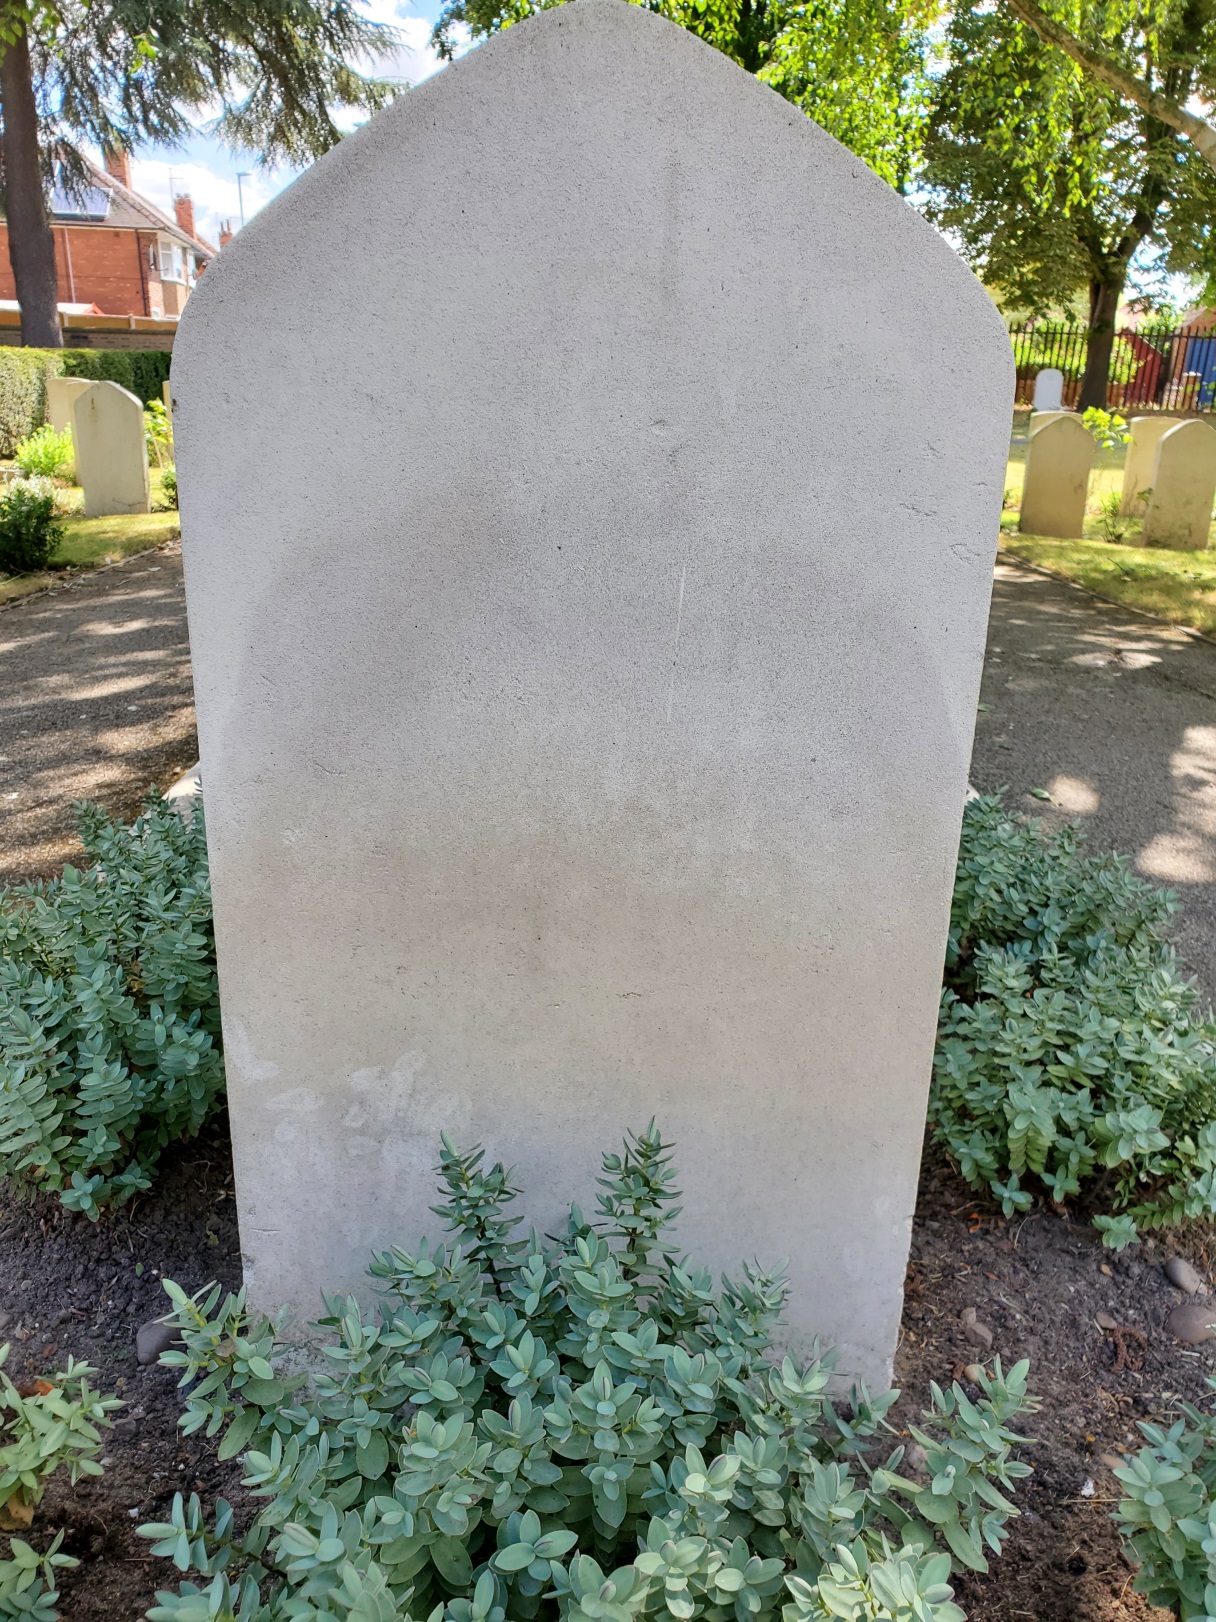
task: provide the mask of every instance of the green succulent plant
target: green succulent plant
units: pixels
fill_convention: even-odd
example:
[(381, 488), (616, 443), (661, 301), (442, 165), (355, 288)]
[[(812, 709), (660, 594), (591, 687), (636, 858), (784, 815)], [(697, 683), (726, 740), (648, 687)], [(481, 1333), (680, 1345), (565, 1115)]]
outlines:
[(540, 1615), (611, 1622), (647, 1617), (714, 1622), (813, 1622), (832, 1617), (957, 1622), (948, 1579), (953, 1564), (984, 1571), (1015, 1509), (1007, 1494), (1029, 1466), (1011, 1455), (1020, 1439), (1009, 1423), (1028, 1408), (1025, 1364), (983, 1375), (981, 1397), (933, 1388), (932, 1410), (913, 1435), (925, 1452), (925, 1478), (900, 1472), (905, 1450), (884, 1420), (899, 1393), (832, 1395), (832, 1357), (776, 1358), (772, 1343), (787, 1291), (781, 1271), (749, 1266), (720, 1285), (676, 1250), (666, 1230), (678, 1201), (670, 1153), (653, 1124), (604, 1161), (594, 1219), (574, 1207), (558, 1240), (519, 1231), (512, 1174), (443, 1140), (439, 1169), (447, 1241), (375, 1254), (369, 1270), (381, 1300), (369, 1314), (352, 1298), (328, 1301), (323, 1372), (292, 1372), (269, 1323), (215, 1285), (192, 1296), (166, 1281), (183, 1345), (160, 1359), (181, 1372), (185, 1430), (219, 1437), (222, 1457), (244, 1453), (245, 1483), (265, 1504), (243, 1537), (222, 1501), (211, 1524), (197, 1499), (176, 1498), (170, 1520), (139, 1529), (187, 1580), (158, 1594), (150, 1622), (275, 1622), (289, 1618), (429, 1618), (431, 1622), (529, 1622)]

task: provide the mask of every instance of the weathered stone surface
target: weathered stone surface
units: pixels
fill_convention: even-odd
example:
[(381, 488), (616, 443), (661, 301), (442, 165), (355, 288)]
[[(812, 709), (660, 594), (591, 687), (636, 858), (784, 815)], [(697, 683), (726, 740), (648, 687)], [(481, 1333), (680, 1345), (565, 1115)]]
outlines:
[(151, 511), (149, 471), (142, 403), (137, 397), (111, 381), (93, 383), (71, 402), (77, 478), (83, 489), (86, 516), (144, 513)]
[(1172, 1257), (1165, 1265), (1164, 1272), (1170, 1283), (1187, 1294), (1194, 1295), (1204, 1289), (1204, 1280), (1190, 1262), (1181, 1257)]
[(1176, 424), (1160, 437), (1154, 462), (1151, 493), (1147, 501), (1142, 532), (1143, 543), (1175, 549), (1194, 550), (1206, 549), (1209, 543), (1211, 518), (1216, 495), (1216, 429), (1196, 419)]
[(242, 1237), (253, 1300), (311, 1317), (320, 1289), (357, 1285), (371, 1247), (434, 1232), (432, 1168), (440, 1129), (517, 1167), (526, 1215), (549, 1231), (570, 1199), (589, 1200), (600, 1152), (655, 1114), (680, 1151), (680, 1243), (714, 1269), (792, 1255), (791, 1339), (840, 1341), (842, 1371), (883, 1383), (895, 1343), (1004, 473), (1013, 377), (1008, 337), (991, 301), (939, 236), (863, 165), (768, 89), (683, 29), (618, 0), (578, 0), (504, 31), (348, 137), (243, 230), (191, 295), (174, 351), (175, 427)]
[(1189, 1302), (1175, 1307), (1166, 1319), (1166, 1329), (1178, 1339), (1189, 1345), (1201, 1345), (1216, 1338), (1216, 1304)]
[(1073, 539), (1082, 535), (1087, 500), (1089, 475), (1095, 452), (1095, 439), (1073, 414), (1065, 414), (1036, 428), (1030, 437), (1027, 452), (1019, 529), (1025, 533)]
[(74, 400), (92, 385), (90, 379), (58, 376), (46, 379), (47, 421), (59, 433), (72, 428), (72, 408)]
[(1141, 494), (1151, 487), (1155, 471), (1155, 461), (1162, 435), (1177, 424), (1179, 419), (1159, 414), (1133, 417), (1128, 424), (1131, 437), (1127, 447), (1122, 488), (1121, 512), (1142, 516), (1146, 506)]
[(1062, 408), (1064, 379), (1062, 371), (1056, 368), (1045, 368), (1036, 373), (1033, 397), (1033, 405), (1036, 412), (1056, 411)]

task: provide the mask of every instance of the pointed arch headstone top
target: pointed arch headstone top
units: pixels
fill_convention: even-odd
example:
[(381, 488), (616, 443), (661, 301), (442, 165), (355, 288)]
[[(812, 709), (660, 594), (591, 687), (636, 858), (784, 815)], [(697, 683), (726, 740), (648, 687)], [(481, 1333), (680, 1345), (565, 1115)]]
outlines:
[(864, 165), (772, 92), (677, 26), (617, 0), (574, 0), (482, 45), (349, 137), (239, 233), (191, 297), (174, 353), (175, 425), (243, 1249), (254, 1300), (309, 1316), (318, 1291), (357, 1284), (369, 1249), (433, 1230), (431, 1165), (440, 1128), (517, 1166), (541, 1229), (588, 1189), (602, 1150), (654, 1114), (677, 1143), (684, 1195), (679, 1242), (715, 1269), (791, 1255), (791, 1337), (839, 1342), (844, 1372), (884, 1380), (895, 1344), (1009, 433), (1014, 365), (998, 311), (947, 245)]

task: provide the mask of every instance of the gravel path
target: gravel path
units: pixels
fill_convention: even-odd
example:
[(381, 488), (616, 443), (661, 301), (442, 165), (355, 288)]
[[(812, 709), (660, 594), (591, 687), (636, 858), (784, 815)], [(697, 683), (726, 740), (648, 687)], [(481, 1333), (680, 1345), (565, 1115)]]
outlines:
[(152, 785), (164, 788), (196, 758), (192, 686), (179, 545), (174, 543), (0, 609), (0, 885), (48, 874), (80, 854), (70, 802), (87, 797), (126, 817), (131, 816)]
[[(971, 778), (982, 791), (1007, 786), (1009, 803), (1051, 818), (1076, 818), (1087, 828), (1093, 846), (1126, 852), (1140, 873), (1177, 891), (1182, 904), (1177, 937), (1188, 964), (1216, 1000), (1216, 645), (1114, 606), (1010, 561), (997, 567), (983, 694)], [(197, 757), (179, 548), (172, 546), (82, 578), (54, 592), (0, 610), (0, 883), (49, 872), (78, 852), (69, 802), (87, 796), (129, 816), (152, 784), (165, 787)], [(1049, 791), (1052, 805), (1030, 795), (1035, 787)]]
[[(991, 709), (979, 713), (971, 780), (983, 792), (1008, 786), (1007, 803), (1054, 819), (1079, 821), (1093, 847), (1124, 852), (1141, 875), (1176, 892), (1181, 904), (1176, 933), (1181, 953), (1209, 996), (1216, 1001), (1216, 646), (1185, 631), (1095, 599), (1069, 584), (1008, 561), (997, 567), (982, 699)], [(1050, 792), (1053, 805), (1029, 794), (1034, 787)]]

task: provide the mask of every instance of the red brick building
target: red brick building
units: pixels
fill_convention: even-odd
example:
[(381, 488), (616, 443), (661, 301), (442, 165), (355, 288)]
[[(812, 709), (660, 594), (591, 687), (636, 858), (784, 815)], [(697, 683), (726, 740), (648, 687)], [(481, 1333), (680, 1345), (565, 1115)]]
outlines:
[[(126, 153), (108, 154), (104, 171), (89, 164), (89, 185), (82, 198), (56, 187), (51, 200), (51, 219), (55, 242), (61, 304), (94, 307), (105, 314), (173, 318), (180, 314), (197, 278), (217, 251), (195, 235), (193, 205), (188, 196), (175, 198), (175, 221), (132, 189), (129, 160)], [(8, 254), (7, 226), (0, 220), (0, 302), (15, 300), (16, 292)]]

